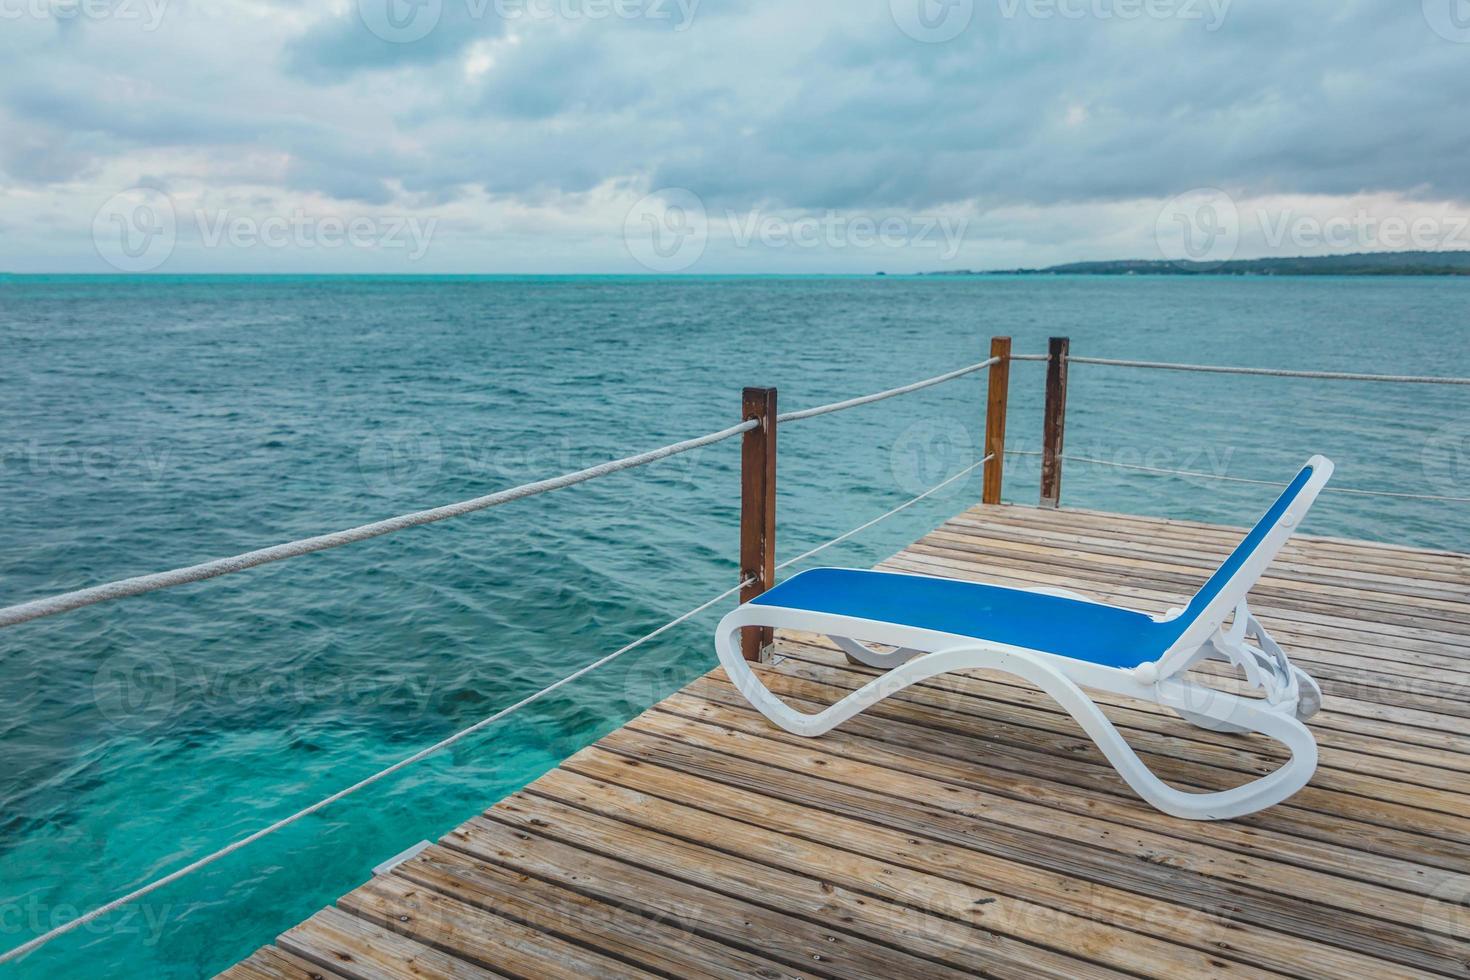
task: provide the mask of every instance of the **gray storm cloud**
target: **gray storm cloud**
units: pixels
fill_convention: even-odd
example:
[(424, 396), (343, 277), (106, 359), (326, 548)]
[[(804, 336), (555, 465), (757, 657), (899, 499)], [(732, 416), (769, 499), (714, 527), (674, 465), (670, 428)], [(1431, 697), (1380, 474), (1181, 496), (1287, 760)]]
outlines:
[(223, 195), (237, 188), (408, 208), (480, 198), (537, 203), (615, 182), (689, 188), (714, 208), (1037, 208), (1163, 198), (1193, 187), (1219, 186), (1244, 195), (1397, 195), (1410, 199), (1462, 202), (1470, 198), (1470, 111), (1463, 96), (1470, 42), (1424, 3), (1299, 0), (1290, 4), (1218, 0), (763, 0), (362, 0), (345, 5), (179, 0), (75, 0), (70, 17), (37, 0), (0, 0), (0, 188), (34, 192), (91, 186), (105, 198), (134, 171), (165, 181), (186, 178)]

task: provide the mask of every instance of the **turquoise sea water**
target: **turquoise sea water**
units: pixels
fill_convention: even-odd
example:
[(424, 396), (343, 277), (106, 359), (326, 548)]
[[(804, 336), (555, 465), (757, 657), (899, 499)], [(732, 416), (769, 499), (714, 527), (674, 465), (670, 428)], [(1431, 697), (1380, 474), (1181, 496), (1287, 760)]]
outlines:
[[(0, 604), (232, 553), (471, 496), (714, 430), (737, 421), (742, 384), (778, 385), (784, 408), (804, 407), (917, 379), (984, 358), (990, 334), (1014, 335), (1017, 352), (1041, 352), (1049, 335), (1070, 335), (1077, 355), (1396, 373), (1470, 375), (1466, 344), (1470, 283), (1441, 279), (1046, 278), (930, 279), (0, 279)], [(0, 944), (5, 948), (287, 814), (565, 675), (733, 584), (739, 449), (733, 441), (651, 467), (477, 515), (221, 579), (0, 630)], [(221, 969), (364, 880), (378, 861), (460, 822), (711, 666), (714, 611), (471, 740), (9, 967), (10, 976), (192, 977)], [(1339, 486), (1470, 496), (1470, 390), (1146, 372), (1077, 365), (1072, 370), (1067, 449), (1082, 456), (1283, 481), (1314, 451), (1337, 460)], [(782, 430), (779, 551), (793, 555), (893, 506), (978, 456), (985, 382), (975, 378)], [(1271, 489), (1069, 465), (1063, 504), (1246, 524), (1269, 503)], [(1466, 504), (1325, 496), (1306, 530), (1470, 551)], [(977, 476), (825, 555), (834, 563), (869, 566), (977, 498)], [(1013, 366), (1010, 445), (1033, 449), (1039, 438), (1043, 367)], [(1035, 502), (1036, 462), (1020, 457), (1008, 465), (1007, 498)]]

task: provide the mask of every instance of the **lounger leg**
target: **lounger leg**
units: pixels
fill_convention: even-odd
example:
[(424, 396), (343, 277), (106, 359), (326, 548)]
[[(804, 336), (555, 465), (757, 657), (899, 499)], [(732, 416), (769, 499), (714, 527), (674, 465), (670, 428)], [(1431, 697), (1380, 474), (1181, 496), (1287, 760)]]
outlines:
[(886, 654), (876, 650), (856, 640), (844, 637), (829, 636), (845, 654), (850, 663), (881, 669), (892, 669), (920, 655), (923, 651), (907, 648), (900, 648)]
[[(1290, 797), (1308, 783), (1317, 766), (1317, 745), (1310, 731), (1292, 713), (1273, 709), (1262, 700), (1246, 698), (1172, 679), (1157, 686), (1158, 702), (1198, 725), (1214, 730), (1262, 734), (1284, 745), (1291, 752), (1290, 758), (1272, 773), (1230, 790), (1202, 793), (1185, 792), (1166, 785), (1150, 771), (1104, 717), (1118, 744), (1115, 754), (1099, 740), (1099, 745), (1132, 788), (1162, 811), (1188, 819), (1230, 819), (1262, 810)], [(1090, 710), (1102, 715), (1094, 704)]]
[(1182, 719), (1199, 728), (1225, 734), (1239, 734), (1248, 733), (1250, 729), (1235, 724), (1217, 721), (1207, 716), (1184, 709), (1175, 709), (1175, 713)]
[(996, 669), (1021, 677), (1045, 691), (1075, 718), (1131, 788), (1159, 810), (1181, 818), (1204, 820), (1228, 819), (1252, 813), (1283, 800), (1304, 786), (1316, 769), (1317, 749), (1310, 731), (1293, 716), (1261, 706), (1258, 702), (1172, 678), (1147, 689), (1163, 707), (1190, 712), (1202, 719), (1266, 735), (1286, 745), (1292, 758), (1276, 771), (1243, 786), (1224, 791), (1197, 793), (1182, 791), (1166, 785), (1144, 763), (1091, 698), (1060, 670), (1023, 651), (983, 645), (967, 646), (921, 655), (877, 678), (820, 712), (809, 714), (792, 709), (768, 690), (739, 652), (738, 633), (746, 625), (756, 625), (756, 617), (744, 607), (728, 615), (717, 631), (716, 648), (728, 676), (749, 702), (776, 724), (797, 735), (817, 737), (881, 700), (919, 682), (953, 670)]

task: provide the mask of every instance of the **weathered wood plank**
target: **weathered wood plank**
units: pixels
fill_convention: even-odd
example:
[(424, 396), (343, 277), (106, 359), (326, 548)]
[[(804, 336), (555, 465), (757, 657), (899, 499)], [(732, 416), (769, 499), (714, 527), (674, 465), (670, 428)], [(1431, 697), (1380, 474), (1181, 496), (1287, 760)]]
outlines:
[[(822, 773), (820, 779), (896, 798), (897, 802), (881, 808), (886, 820), (892, 813), (940, 809), (977, 822), (1000, 824), (998, 829), (984, 835), (989, 840), (997, 833), (1036, 834), (1057, 839), (1051, 846), (1062, 852), (1087, 850), (1087, 861), (1098, 857), (1093, 851), (1112, 852), (1117, 858), (1103, 860), (1102, 869), (1109, 880), (1121, 880), (1118, 868), (1135, 858), (1183, 872), (1207, 876), (1297, 901), (1303, 893), (1313, 895), (1312, 903), (1352, 912), (1364, 912), (1406, 925), (1431, 927), (1447, 934), (1453, 932), (1458, 910), (1439, 900), (1300, 867), (1285, 866), (1272, 857), (1228, 852), (1199, 840), (1187, 851), (1179, 850), (1175, 838), (1138, 830), (1128, 831), (1100, 819), (1052, 812), (1048, 808), (934, 778), (903, 762), (887, 767), (829, 755), (813, 748), (797, 753), (777, 741), (662, 713), (649, 712), (603, 743), (609, 750), (674, 766), (694, 766), (699, 773), (752, 785), (738, 776), (752, 763), (779, 769)], [(634, 732), (663, 737), (667, 744), (623, 737)], [(735, 757), (715, 760), (699, 749)], [(936, 816), (925, 812), (914, 821), (920, 825)], [(824, 785), (813, 793), (819, 796), (832, 790)]]
[(268, 946), (259, 950), (246, 960), (219, 975), (222, 980), (341, 980), (342, 975), (326, 969), (318, 965), (286, 953), (273, 946)]
[[(978, 565), (974, 556), (922, 542), (881, 563), (878, 567), (901, 571), (907, 568), (934, 575), (995, 583), (1002, 577), (1017, 583), (1054, 584), (1111, 598), (1119, 604), (1152, 613), (1185, 604), (1195, 589), (1186, 587), (1152, 588), (1147, 581), (1103, 575), (1092, 577), (1038, 561), (1019, 563), (997, 558), (992, 564)], [(1398, 628), (1363, 619), (1354, 620), (1340, 611), (1321, 612), (1274, 602), (1271, 597), (1257, 594), (1252, 598), (1253, 608), (1266, 622), (1279, 624), (1278, 628), (1309, 634), (1347, 636), (1368, 654), (1376, 648), (1409, 653), (1435, 652), (1462, 665), (1470, 653), (1463, 635), (1418, 627)]]
[[(925, 724), (942, 729), (954, 728), (1018, 750), (1032, 767), (1048, 765), (1048, 759), (1082, 762), (1091, 781), (1122, 784), (1120, 778), (1070, 716), (993, 702), (983, 706), (949, 692), (927, 691), (921, 696), (902, 691), (866, 711), (876, 717), (922, 717)], [(1359, 832), (1376, 834), (1378, 828), (1453, 842), (1469, 841), (1465, 828), (1470, 819), (1463, 810), (1438, 811), (1420, 806), (1414, 794), (1434, 792), (1411, 786), (1398, 787), (1347, 772), (1318, 770), (1322, 777), (1271, 811), (1301, 809), (1325, 815), (1348, 813), (1361, 822)], [(1133, 728), (1128, 735), (1143, 759), (1166, 781), (1199, 789), (1222, 790), (1274, 769), (1278, 761), (1253, 753), (1236, 754), (1159, 732)], [(831, 683), (833, 677), (822, 667), (791, 660), (778, 673), (767, 675), (767, 686), (780, 695), (794, 695), (826, 705), (851, 690)]]
[[(1455, 876), (1449, 871), (1427, 874), (1422, 863), (1367, 853), (1340, 841), (1318, 841), (1234, 821), (1186, 824), (1150, 808), (1135, 806), (1124, 792), (1112, 794), (1052, 780), (1041, 773), (1015, 773), (975, 763), (985, 755), (985, 743), (973, 739), (944, 735), (902, 722), (885, 722), (869, 725), (847, 724), (819, 749), (825, 753), (906, 770), (1055, 810), (1053, 817), (1068, 825), (1069, 815), (1079, 814), (1128, 827), (1143, 828), (1188, 842), (1198, 839), (1244, 854), (1272, 859), (1289, 868), (1331, 869), (1345, 877), (1380, 884), (1427, 896)], [(809, 753), (819, 748), (813, 742), (772, 727), (729, 686), (708, 679), (661, 703), (659, 711), (704, 721), (739, 732), (776, 740)], [(792, 701), (802, 709), (810, 708), (809, 702)], [(827, 761), (812, 762), (826, 771)]]
[[(1414, 602), (1376, 601), (1366, 596), (1325, 595), (1304, 587), (1296, 580), (1264, 577), (1254, 590), (1263, 609), (1274, 609), (1329, 617), (1369, 632), (1393, 635), (1405, 630), (1410, 635), (1439, 640), (1463, 650), (1469, 640), (1465, 613), (1428, 607)], [(1074, 578), (1115, 578), (1129, 573), (1120, 563), (1099, 558), (1092, 561), (1069, 559), (1064, 555), (1010, 554), (988, 542), (979, 546), (972, 540), (930, 536), (911, 546), (905, 553), (916, 555), (929, 553), (970, 563), (976, 553), (984, 553), (986, 567), (1047, 570)], [(1210, 574), (1202, 568), (1200, 575), (1171, 574), (1158, 568), (1137, 577), (1184, 599), (1193, 594)]]
[[(1203, 973), (1230, 967), (1250, 976), (1268, 972), (1228, 963), (1225, 958), (1175, 945), (1153, 935), (1159, 931), (1193, 935), (1204, 917), (1140, 899), (1113, 904), (1087, 888), (1070, 889), (1054, 906), (1041, 905), (997, 889), (997, 875), (968, 873), (959, 852), (917, 854), (907, 838), (821, 811), (671, 773), (659, 766), (628, 763), (594, 747), (579, 754), (532, 786), (534, 793), (657, 830), (707, 842), (789, 870), (811, 869), (854, 890), (919, 907), (934, 916), (968, 923), (1039, 945), (1054, 942), (1063, 934), (1078, 952), (1114, 968), (1157, 975), (1186, 967)], [(721, 815), (651, 792), (656, 788), (720, 805)], [(848, 838), (862, 843), (864, 853), (847, 851), (818, 841)], [(617, 774), (619, 782), (598, 778)]]
[[(781, 965), (758, 953), (765, 933), (756, 936), (750, 917), (713, 918), (716, 895), (704, 892), (691, 901), (666, 879), (646, 874), (640, 882), (630, 868), (612, 874), (614, 886), (589, 896), (592, 871), (599, 866), (598, 856), (588, 853), (563, 855), (561, 868), (576, 869), (576, 874), (563, 882), (541, 880), (512, 859), (522, 842), (508, 833), (497, 842), (468, 824), (450, 836), (460, 850), (434, 845), (397, 868), (393, 874), (471, 905), (510, 917), (556, 936), (587, 943), (623, 961), (641, 964), (656, 972), (678, 976), (735, 975), (800, 978), (809, 974)], [(706, 938), (705, 930), (694, 928), (708, 920), (743, 924), (744, 950)], [(826, 944), (814, 944), (811, 955), (826, 949)], [(759, 923), (768, 929), (773, 922)]]
[[(1080, 569), (1119, 569), (1189, 588), (1207, 578), (1230, 550), (1197, 544), (1189, 551), (1180, 546), (1165, 550), (1125, 539), (1109, 544), (1072, 535), (1047, 535), (1016, 531), (1011, 533), (951, 521), (926, 537), (926, 541), (945, 542), (961, 550), (982, 544), (994, 554), (1025, 561), (1039, 556)], [(1309, 600), (1392, 611), (1400, 604), (1424, 610), (1451, 623), (1463, 623), (1467, 600), (1461, 583), (1412, 579), (1408, 573), (1393, 575), (1342, 568), (1327, 570), (1285, 560), (1273, 563), (1257, 585), (1261, 593)]]
[[(1164, 538), (1126, 534), (1092, 525), (1085, 528), (1062, 529), (1054, 524), (1014, 518), (1015, 509), (988, 509), (967, 513), (948, 520), (937, 531), (964, 540), (997, 542), (1020, 550), (1056, 547), (1137, 560), (1141, 569), (1160, 561), (1192, 569), (1207, 577), (1211, 562), (1220, 560), (1244, 534), (1215, 537)], [(1309, 579), (1337, 584), (1344, 588), (1413, 597), (1428, 596), (1463, 600), (1462, 590), (1470, 576), (1447, 573), (1425, 575), (1422, 560), (1407, 565), (1383, 563), (1359, 553), (1350, 567), (1337, 556), (1324, 556), (1319, 549), (1292, 540), (1268, 569), (1272, 579)]]
[[(1059, 525), (1070, 522), (1095, 526), (1126, 526), (1132, 528), (1134, 533), (1149, 535), (1180, 533), (1191, 535), (1212, 535), (1237, 540), (1250, 529), (1245, 526), (1214, 524), (1173, 518), (1092, 510), (1084, 508), (1068, 508), (1058, 520)], [(1440, 549), (1422, 548), (1390, 543), (1307, 534), (1297, 534), (1291, 540), (1296, 546), (1309, 547), (1328, 552), (1359, 556), (1365, 554), (1401, 559), (1407, 562), (1438, 563), (1462, 573), (1470, 573), (1470, 554)], [(1011, 506), (1013, 511), (1020, 512), (1036, 511), (1035, 508)], [(969, 509), (971, 513), (990, 510), (978, 505)]]
[[(649, 792), (672, 781), (705, 789), (703, 800), (719, 800), (720, 812), (776, 815), (791, 832), (882, 855), (900, 865), (940, 872), (963, 869), (966, 879), (994, 881), (1008, 895), (1038, 903), (1056, 900), (1055, 891), (1039, 882), (1043, 871), (1097, 887), (1087, 909), (1096, 917), (1102, 905), (1112, 913), (1141, 901), (1180, 903), (1174, 918), (1189, 925), (1188, 935), (1168, 933), (1155, 921), (1154, 934), (1182, 943), (1209, 942), (1193, 938), (1209, 930), (1209, 909), (1229, 907), (1234, 947), (1252, 949), (1256, 961), (1275, 970), (1288, 970), (1290, 961), (1268, 959), (1270, 924), (1289, 923), (1292, 936), (1285, 945), (1300, 959), (1308, 937), (1321, 943), (1331, 936), (1353, 951), (1419, 968), (1443, 970), (1453, 961), (1437, 952), (1433, 938), (1421, 930), (1369, 916), (1245, 888), (1225, 879), (1209, 879), (1190, 874), (1170, 848), (1102, 851), (1077, 840), (1088, 829), (1084, 820), (1059, 835), (971, 815), (985, 810), (973, 802), (966, 814), (924, 804), (898, 787), (929, 787), (919, 778), (904, 779), (896, 771), (868, 772), (870, 783), (891, 788), (881, 793), (856, 785), (818, 781), (769, 766), (668, 739), (641, 738), (630, 728), (604, 740), (608, 752), (627, 756), (613, 761), (594, 749), (576, 758), (574, 770)], [(1393, 903), (1380, 893), (1381, 910), (1399, 914), (1404, 906), (1424, 906), (1422, 896)], [(965, 794), (951, 785), (938, 785), (933, 792), (958, 799)], [(1452, 910), (1436, 909), (1441, 919), (1453, 920)], [(709, 783), (723, 784), (717, 794)], [(697, 807), (699, 799), (683, 801)]]
[(426, 976), (443, 977), (452, 980), (484, 980), (509, 976), (482, 968), (465, 960), (425, 945), (335, 908), (327, 908), (281, 936), (276, 943), (280, 948), (303, 959), (332, 969), (351, 980), (421, 980)]
[(587, 976), (628, 978), (632, 980), (657, 976), (653, 972), (587, 949), (546, 931), (491, 913), (396, 875), (381, 876), (343, 897), (337, 904), (343, 911), (487, 969), (549, 980), (579, 980)]
[[(1252, 595), (1253, 610), (1297, 657), (1318, 664), (1352, 666), (1370, 672), (1393, 687), (1398, 677), (1440, 678), (1452, 696), (1465, 698), (1465, 686), (1470, 680), (1470, 653), (1459, 652), (1441, 640), (1365, 634), (1360, 629), (1348, 630), (1340, 618), (1326, 626), (1291, 618), (1292, 614), (1262, 603), (1260, 595)], [(1063, 574), (1042, 565), (1043, 570), (1004, 568), (996, 564), (978, 572), (969, 560), (939, 555), (934, 548), (922, 552), (911, 549), (885, 562), (881, 567), (955, 577), (982, 577), (991, 584), (1027, 587), (1038, 585), (1061, 585), (1100, 600), (1152, 613), (1180, 605), (1188, 598), (1184, 591), (1148, 589), (1133, 578), (1124, 586), (1115, 578), (1088, 579), (1082, 576)]]
[[(1105, 547), (1117, 547), (1131, 541), (1140, 547), (1194, 551), (1203, 545), (1217, 550), (1222, 555), (1232, 549), (1250, 529), (1242, 526), (1192, 524), (1120, 514), (1103, 514), (1069, 508), (1054, 520), (1030, 507), (1006, 506), (976, 506), (950, 519), (946, 524), (986, 527), (996, 525), (1018, 528), (1029, 534), (1098, 541)], [(1370, 572), (1424, 574), (1433, 582), (1462, 582), (1470, 578), (1470, 558), (1460, 553), (1425, 551), (1360, 541), (1347, 542), (1298, 533), (1287, 543), (1280, 556), (1290, 564), (1324, 569), (1334, 574), (1360, 567)]]
[[(1383, 741), (1356, 739), (1334, 730), (1324, 730), (1318, 738), (1322, 766), (1376, 776), (1393, 781), (1443, 790), (1458, 795), (1470, 794), (1470, 754), (1415, 745), (1388, 756), (1372, 750)], [(1230, 759), (1256, 757), (1264, 764), (1276, 756), (1253, 752), (1258, 747), (1274, 753), (1270, 746), (1190, 726), (1160, 707), (1098, 692), (1095, 697), (1120, 727), (1161, 733), (1181, 743), (1197, 742), (1230, 750)], [(959, 703), (982, 715), (990, 712), (992, 702), (1034, 710), (1062, 718), (1068, 717), (1056, 703), (1034, 688), (999, 672), (974, 671), (938, 680), (929, 687), (920, 689), (969, 696), (975, 700)], [(830, 675), (803, 675), (842, 687), (857, 687), (878, 675), (877, 671), (848, 662), (835, 647), (804, 635), (786, 639), (779, 653), (793, 661), (811, 665), (812, 671), (828, 670)], [(1231, 683), (1218, 685), (1227, 690), (1240, 686)], [(924, 701), (924, 693), (914, 697)]]
[[(769, 978), (995, 977), (1115, 980), (1123, 976), (1470, 976), (1460, 885), (1470, 876), (1470, 555), (1298, 535), (1252, 593), (1252, 608), (1324, 689), (1324, 711), (1313, 720), (1321, 761), (1313, 782), (1286, 803), (1236, 821), (1203, 824), (1176, 820), (1139, 802), (1066, 712), (1035, 689), (1007, 675), (979, 671), (936, 678), (896, 694), (818, 740), (802, 739), (770, 726), (716, 669), (393, 870), (358, 889), (225, 973), (230, 980), (394, 980), (411, 977), (759, 976)], [(1057, 585), (1156, 612), (1187, 600), (1246, 529), (1128, 515), (990, 505), (967, 509), (880, 567), (1018, 586)], [(1198, 730), (1158, 707), (1098, 693), (1098, 700), (1160, 777), (1185, 787), (1220, 789), (1269, 771), (1283, 756), (1264, 740)], [(855, 690), (878, 672), (849, 662), (827, 638), (798, 633), (775, 636), (775, 663), (758, 668), (774, 691), (808, 712)], [(1228, 689), (1237, 682), (1221, 664), (1201, 672)]]
[[(471, 820), (452, 835), (469, 854), (493, 857), (522, 872), (569, 880), (620, 901), (657, 904), (665, 890), (676, 900), (709, 892), (754, 902), (787, 919), (786, 925), (773, 925), (769, 913), (755, 918), (708, 916), (712, 927), (730, 932), (732, 943), (750, 942), (746, 925), (763, 930), (753, 940), (764, 945), (771, 936), (799, 935), (808, 921), (820, 929), (861, 938), (975, 974), (999, 977), (1108, 978), (1120, 975), (1101, 966), (1012, 939), (958, 917), (946, 917), (941, 909), (892, 900), (846, 887), (817, 866), (795, 872), (539, 795), (524, 792), (494, 807), (483, 820)], [(957, 896), (953, 908), (968, 915), (965, 896)], [(713, 908), (707, 898), (694, 898), (692, 908)], [(811, 970), (824, 964), (815, 953), (805, 964)], [(616, 860), (600, 853), (605, 849), (616, 853)]]

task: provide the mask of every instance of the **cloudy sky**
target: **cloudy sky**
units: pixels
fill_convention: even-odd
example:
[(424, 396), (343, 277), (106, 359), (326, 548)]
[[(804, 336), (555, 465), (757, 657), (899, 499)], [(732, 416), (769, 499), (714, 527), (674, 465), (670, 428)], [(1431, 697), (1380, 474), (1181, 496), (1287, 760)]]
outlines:
[(168, 0), (0, 0), (0, 269), (18, 272), (857, 272), (1028, 266), (1091, 258), (1202, 258), (1410, 248), (1470, 248), (1470, 0)]

